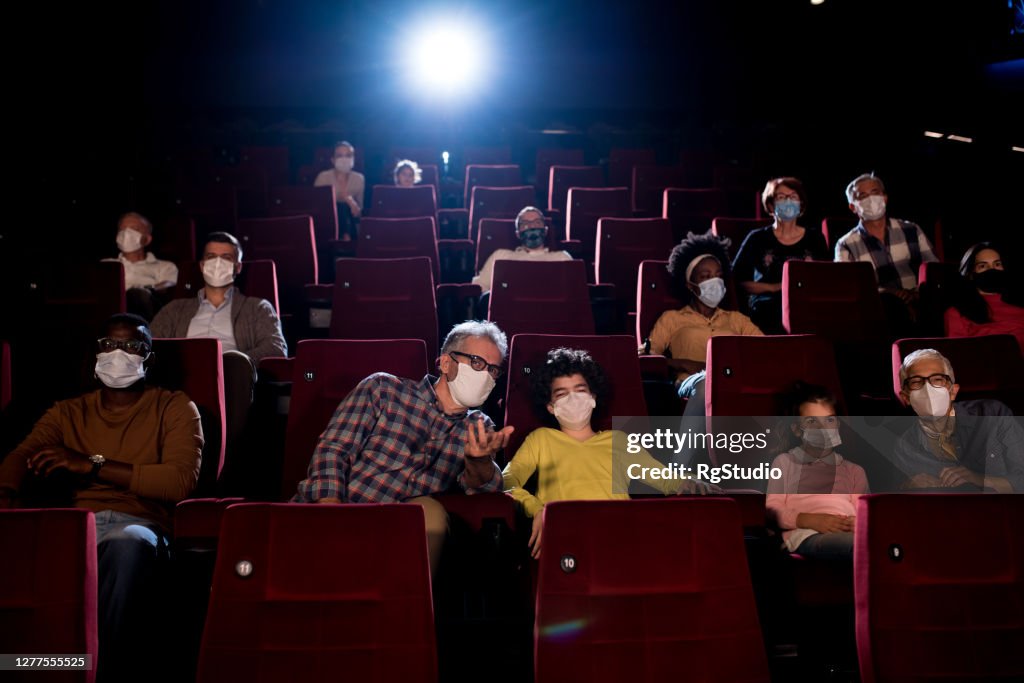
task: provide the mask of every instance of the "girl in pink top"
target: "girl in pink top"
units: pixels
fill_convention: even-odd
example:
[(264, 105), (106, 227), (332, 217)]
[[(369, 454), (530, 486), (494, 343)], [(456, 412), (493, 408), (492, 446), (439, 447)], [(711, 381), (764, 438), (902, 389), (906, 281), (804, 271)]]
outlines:
[(766, 504), (769, 514), (783, 531), (783, 539), (788, 550), (808, 557), (852, 559), (854, 520), (857, 497), (869, 491), (864, 469), (845, 459), (835, 450), (841, 443), (839, 425), (835, 409), (835, 400), (824, 387), (798, 383), (794, 389), (789, 414), (795, 415), (784, 438), (789, 449), (777, 457), (771, 466), (782, 469), (783, 477), (769, 484)]
[(964, 280), (963, 285), (952, 307), (947, 310), (944, 317), (946, 335), (952, 337), (962, 337), (998, 334), (1013, 334), (1024, 349), (1024, 308), (1018, 294), (1011, 286), (1011, 280), (1004, 266), (1000, 252), (992, 243), (984, 242), (974, 245), (966, 252), (960, 264), (960, 273)]

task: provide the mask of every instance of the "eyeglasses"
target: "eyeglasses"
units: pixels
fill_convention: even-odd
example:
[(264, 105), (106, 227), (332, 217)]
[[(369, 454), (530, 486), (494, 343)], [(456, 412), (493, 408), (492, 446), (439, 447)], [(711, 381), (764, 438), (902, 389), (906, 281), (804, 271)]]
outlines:
[(122, 350), (130, 354), (143, 356), (147, 356), (150, 352), (150, 348), (146, 343), (136, 339), (119, 340), (106, 337), (97, 339), (97, 348), (100, 353), (105, 353), (117, 350)]
[(926, 377), (915, 375), (906, 378), (903, 383), (904, 388), (912, 391), (920, 389), (924, 387), (926, 382), (933, 387), (938, 388), (948, 388), (952, 386), (953, 382), (949, 375), (938, 373)]
[(519, 225), (520, 232), (531, 229), (542, 229), (546, 227), (546, 222), (542, 219), (532, 221), (521, 221)]
[(483, 358), (479, 356), (456, 351), (452, 351), (448, 354), (458, 362), (457, 356), (468, 358), (468, 363), (473, 370), (478, 371), (482, 371), (486, 370), (491, 377), (496, 380), (503, 374), (503, 368), (499, 365), (490, 364)]

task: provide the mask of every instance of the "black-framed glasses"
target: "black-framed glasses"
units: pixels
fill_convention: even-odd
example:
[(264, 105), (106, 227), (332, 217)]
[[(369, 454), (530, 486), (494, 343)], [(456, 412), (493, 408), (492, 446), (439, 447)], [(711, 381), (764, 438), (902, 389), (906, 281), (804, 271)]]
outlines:
[(120, 340), (106, 337), (97, 339), (97, 348), (100, 353), (105, 353), (117, 350), (121, 350), (134, 355), (146, 356), (150, 353), (150, 348), (145, 342), (135, 339)]
[(907, 377), (903, 383), (904, 388), (912, 391), (920, 389), (924, 387), (926, 382), (933, 387), (949, 389), (953, 383), (952, 378), (946, 374), (936, 373), (926, 377), (917, 375)]
[(491, 377), (496, 380), (503, 374), (503, 368), (499, 365), (490, 364), (483, 358), (479, 356), (456, 351), (450, 351), (449, 354), (457, 362), (459, 356), (466, 358), (471, 368), (476, 371), (482, 371), (486, 370)]

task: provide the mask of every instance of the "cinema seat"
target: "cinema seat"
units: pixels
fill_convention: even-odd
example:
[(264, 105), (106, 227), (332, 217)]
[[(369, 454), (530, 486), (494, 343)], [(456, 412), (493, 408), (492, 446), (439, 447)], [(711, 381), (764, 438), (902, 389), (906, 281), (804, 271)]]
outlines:
[(769, 682), (769, 673), (748, 570), (739, 511), (733, 500), (680, 498), (657, 500), (555, 502), (545, 506), (536, 606), (535, 661), (537, 683), (650, 682), (672, 680), (719, 682)]
[(595, 257), (595, 275), (597, 284), (611, 284), (615, 286), (616, 297), (623, 301), (629, 311), (635, 310), (636, 303), (635, 290), (640, 264), (647, 260), (664, 258), (674, 247), (671, 225), (666, 219), (654, 218), (624, 219), (602, 218), (598, 220), (597, 235), (597, 247)]
[(1017, 495), (951, 494), (904, 495), (884, 494), (861, 497), (857, 506), (854, 559), (857, 646), (863, 683), (968, 683), (1024, 680), (1024, 534), (1024, 497)]
[(230, 681), (347, 680), (384, 682), (437, 681), (433, 610), (423, 509), (414, 505), (373, 505), (240, 504), (229, 507), (224, 514), (196, 681), (203, 683)]
[(551, 334), (594, 334), (594, 324), (583, 261), (574, 260), (553, 262), (539, 262), (500, 260), (495, 262), (490, 293), (488, 319), (494, 322), (510, 337), (522, 333)]
[(7, 655), (67, 656), (87, 654), (93, 656), (92, 669), (88, 671), (15, 672), (5, 671), (4, 681), (47, 681), (92, 683), (95, 679), (98, 650), (97, 601), (97, 561), (94, 513), (84, 509), (35, 509), (31, 510), (0, 510), (0, 585), (0, 645)]
[(489, 187), (510, 187), (522, 185), (522, 174), (519, 166), (510, 164), (495, 164), (491, 165), (471, 164), (466, 167), (464, 186), (464, 206), (468, 208), (471, 204), (473, 189), (478, 186)]
[[(372, 205), (367, 215), (377, 218), (389, 218), (394, 219), (405, 218), (436, 217), (437, 211), (437, 202), (434, 185), (421, 184), (413, 187), (400, 187), (393, 185), (375, 185), (372, 189)], [(362, 230), (362, 224), (360, 224), (360, 234)]]
[(436, 234), (435, 220), (432, 214), (413, 218), (387, 218), (369, 217), (361, 219), (356, 246), (356, 257), (361, 259), (404, 258), (423, 256), (431, 260), (435, 282), (440, 282), (440, 264)]

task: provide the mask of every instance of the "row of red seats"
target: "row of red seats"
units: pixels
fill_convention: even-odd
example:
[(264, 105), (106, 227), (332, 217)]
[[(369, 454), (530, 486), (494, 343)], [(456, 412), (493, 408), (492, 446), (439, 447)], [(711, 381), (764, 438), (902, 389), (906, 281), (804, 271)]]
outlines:
[[(661, 680), (684, 671), (698, 681), (769, 681), (769, 670), (744, 549), (740, 513), (728, 498), (554, 503), (545, 509), (543, 550), (538, 564), (534, 635), (535, 681)], [(235, 504), (225, 510), (199, 660), (197, 681), (307, 679), (337, 671), (357, 681), (437, 681), (434, 614), (421, 508), (402, 505), (341, 505)], [(1024, 500), (1017, 496), (955, 495), (869, 495), (859, 501), (854, 562), (857, 648), (862, 681), (1017, 680), (1023, 675), (1021, 605), (1024, 599), (1024, 536), (1014, 532), (1024, 526)], [(0, 547), (23, 560), (0, 563), (0, 638), (12, 652), (76, 652), (97, 656), (96, 560), (92, 513), (84, 510), (0, 511)], [(957, 551), (951, 554), (946, 531), (955, 528), (971, 529), (957, 536)], [(67, 675), (67, 680), (93, 682), (95, 669)]]

